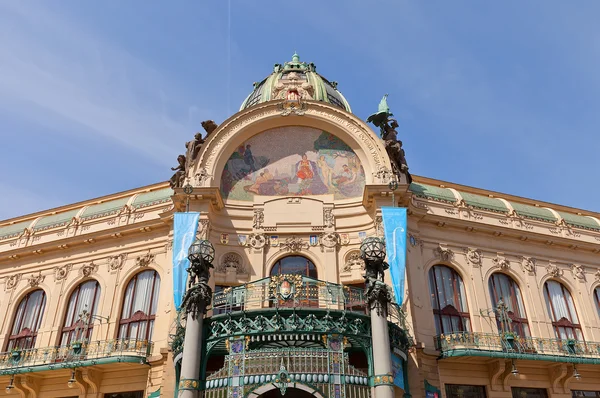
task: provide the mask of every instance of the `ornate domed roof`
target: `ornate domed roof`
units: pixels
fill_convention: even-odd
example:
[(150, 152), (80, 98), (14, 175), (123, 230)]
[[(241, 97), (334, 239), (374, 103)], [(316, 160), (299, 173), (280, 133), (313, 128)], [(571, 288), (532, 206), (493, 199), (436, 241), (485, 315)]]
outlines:
[(342, 94), (337, 89), (337, 82), (331, 82), (316, 72), (316, 66), (312, 63), (301, 62), (299, 56), (295, 53), (290, 61), (283, 64), (275, 64), (273, 72), (267, 77), (259, 83), (254, 83), (254, 90), (241, 105), (240, 111), (260, 103), (272, 100), (289, 98), (292, 95), (298, 96), (302, 99), (327, 102), (351, 113), (351, 107)]

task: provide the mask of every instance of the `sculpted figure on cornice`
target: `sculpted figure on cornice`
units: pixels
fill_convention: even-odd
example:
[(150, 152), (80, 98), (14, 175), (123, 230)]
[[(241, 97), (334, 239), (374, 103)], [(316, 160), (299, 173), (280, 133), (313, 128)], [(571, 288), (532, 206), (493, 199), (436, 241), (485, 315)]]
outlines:
[(206, 132), (206, 134), (203, 138), (201, 133), (196, 133), (193, 140), (186, 143), (186, 165), (185, 170), (186, 172), (191, 169), (192, 166), (196, 161), (201, 150), (203, 145), (208, 137), (218, 126), (213, 120), (207, 120), (200, 123)]
[(382, 99), (378, 108), (378, 112), (370, 116), (367, 121), (380, 128), (381, 136), (384, 141), (386, 150), (388, 153), (392, 166), (392, 171), (400, 180), (402, 175), (406, 176), (409, 185), (413, 180), (409, 172), (404, 150), (402, 147), (402, 141), (398, 140), (396, 128), (399, 127), (397, 120), (392, 118), (393, 115), (387, 103), (387, 93)]
[(169, 181), (171, 189), (179, 188), (183, 186), (186, 176), (186, 155), (179, 155), (177, 158), (178, 165), (170, 169), (175, 172)]

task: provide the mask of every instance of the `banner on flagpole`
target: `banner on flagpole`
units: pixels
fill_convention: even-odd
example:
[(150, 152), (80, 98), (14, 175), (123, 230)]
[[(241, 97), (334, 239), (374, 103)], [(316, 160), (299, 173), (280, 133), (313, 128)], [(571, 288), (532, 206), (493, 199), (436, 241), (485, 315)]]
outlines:
[(188, 252), (190, 245), (194, 242), (197, 232), (199, 217), (199, 213), (193, 212), (188, 212), (184, 213), (174, 213), (174, 220), (173, 245), (173, 288), (175, 309), (179, 310), (186, 287), (187, 274), (186, 269), (189, 267)]
[(406, 261), (406, 242), (407, 220), (407, 208), (386, 207), (382, 207), (382, 215), (386, 245), (387, 260), (390, 266), (390, 273), (392, 281), (392, 285), (397, 304), (402, 306), (403, 300), (405, 279)]

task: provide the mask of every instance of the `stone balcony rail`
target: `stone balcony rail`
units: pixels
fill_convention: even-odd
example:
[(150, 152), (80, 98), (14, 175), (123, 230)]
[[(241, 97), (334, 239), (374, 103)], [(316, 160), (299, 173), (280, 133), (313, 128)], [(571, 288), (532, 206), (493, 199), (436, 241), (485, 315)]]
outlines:
[(443, 334), (435, 337), (435, 348), (441, 352), (441, 358), (475, 356), (520, 359), (539, 360), (561, 362), (600, 364), (600, 343), (570, 339), (543, 338), (518, 336), (511, 333), (497, 334), (470, 332), (459, 332), (448, 334)]
[(123, 339), (88, 342), (75, 342), (70, 345), (27, 349), (14, 349), (10, 351), (0, 353), (0, 375), (42, 371), (56, 369), (81, 367), (120, 362), (138, 363), (145, 364), (152, 351), (153, 343), (143, 340)]

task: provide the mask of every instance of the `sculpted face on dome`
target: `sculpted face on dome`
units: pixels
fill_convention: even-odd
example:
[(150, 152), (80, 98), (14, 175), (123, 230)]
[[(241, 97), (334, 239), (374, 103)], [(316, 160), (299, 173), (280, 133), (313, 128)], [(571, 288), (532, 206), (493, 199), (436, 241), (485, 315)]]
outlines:
[(221, 177), (221, 192), (225, 199), (252, 201), (255, 195), (276, 196), (332, 195), (336, 200), (361, 197), (365, 184), (365, 174), (358, 157), (350, 147), (337, 137), (327, 132), (308, 127), (291, 126), (268, 130), (253, 137), (239, 146), (227, 161)]

